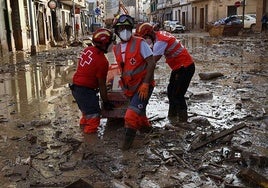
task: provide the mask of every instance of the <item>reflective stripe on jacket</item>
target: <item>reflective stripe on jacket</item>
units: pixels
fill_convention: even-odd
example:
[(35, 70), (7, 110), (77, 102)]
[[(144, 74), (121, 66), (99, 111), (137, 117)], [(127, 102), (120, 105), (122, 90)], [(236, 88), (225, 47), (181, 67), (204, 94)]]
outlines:
[(121, 73), (121, 86), (126, 96), (127, 96), (131, 97), (137, 90), (139, 86), (142, 82), (146, 74), (146, 68), (147, 64), (140, 52), (141, 41), (144, 39), (138, 37), (132, 36), (130, 40), (127, 44), (125, 54), (125, 61), (123, 61), (121, 50), (121, 43), (117, 44), (114, 48), (115, 57), (119, 67), (120, 67)]
[(188, 52), (186, 48), (181, 44), (181, 42), (172, 35), (170, 33), (163, 31), (159, 31), (157, 32), (156, 33), (156, 40), (158, 41), (162, 41), (167, 43), (167, 46), (164, 54), (166, 58), (166, 61), (172, 70), (176, 70), (180, 68), (182, 66), (187, 67), (193, 63), (192, 57), (191, 56)]

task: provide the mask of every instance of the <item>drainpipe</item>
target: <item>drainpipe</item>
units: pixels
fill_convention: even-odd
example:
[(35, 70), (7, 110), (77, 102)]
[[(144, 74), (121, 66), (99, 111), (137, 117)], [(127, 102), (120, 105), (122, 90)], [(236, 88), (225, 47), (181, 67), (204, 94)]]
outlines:
[(36, 54), (36, 49), (35, 40), (36, 42), (35, 37), (34, 28), (34, 24), (33, 19), (34, 21), (33, 17), (32, 4), (32, 0), (28, 0), (29, 8), (30, 23), (31, 33), (31, 56), (37, 55)]
[(74, 41), (76, 41), (76, 24), (75, 11), (75, 4), (74, 0), (72, 0), (73, 2), (73, 32), (75, 39), (74, 37)]
[(246, 0), (243, 0), (243, 16), (242, 23), (244, 29), (244, 25), (245, 13), (245, 8)]

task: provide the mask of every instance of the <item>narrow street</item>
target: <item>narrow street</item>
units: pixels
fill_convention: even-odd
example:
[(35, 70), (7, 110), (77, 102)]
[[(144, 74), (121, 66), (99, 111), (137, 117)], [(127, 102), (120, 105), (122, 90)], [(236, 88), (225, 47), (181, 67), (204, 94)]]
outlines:
[[(149, 104), (147, 114), (155, 130), (150, 133), (139, 133), (132, 149), (124, 152), (120, 149), (124, 131), (121, 119), (102, 119), (98, 134), (83, 135), (78, 125), (80, 113), (68, 87), (76, 67), (76, 63), (83, 46), (73, 47), (50, 47), (44, 46), (39, 49), (35, 57), (23, 52), (18, 52), (0, 59), (0, 180), (2, 188), (55, 187), (76, 187), (67, 185), (74, 183), (82, 187), (104, 188), (117, 187), (165, 188), (178, 187), (188, 188), (195, 187), (205, 188), (230, 187), (268, 187), (268, 102), (267, 98), (268, 88), (268, 35), (260, 34), (246, 34), (241, 36), (212, 38), (204, 32), (178, 34), (178, 37), (193, 56), (196, 66), (196, 71), (187, 94), (188, 111), (190, 118), (188, 125), (182, 125), (171, 121), (167, 118), (168, 102), (166, 91), (170, 71), (162, 58), (155, 69), (156, 86)], [(217, 73), (217, 77), (205, 79), (199, 75)], [(110, 63), (114, 62), (113, 53), (107, 53)]]

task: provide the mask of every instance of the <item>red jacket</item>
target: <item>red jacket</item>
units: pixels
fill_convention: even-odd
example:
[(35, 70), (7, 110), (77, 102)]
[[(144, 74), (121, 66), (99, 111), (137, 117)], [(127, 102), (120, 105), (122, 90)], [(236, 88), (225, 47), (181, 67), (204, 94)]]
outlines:
[(92, 89), (97, 89), (98, 87), (98, 78), (105, 79), (106, 79), (109, 65), (108, 61), (105, 55), (104, 56), (104, 52), (93, 46), (90, 46), (83, 50), (78, 63), (77, 69), (73, 77), (73, 83), (80, 86), (88, 87)]
[(175, 38), (174, 36), (167, 32), (163, 31), (160, 31), (156, 32), (156, 39), (159, 41), (163, 41), (167, 43), (168, 44), (165, 50), (166, 63), (169, 65), (172, 70), (176, 70), (180, 68), (182, 66), (187, 67), (193, 63), (193, 60), (191, 56), (188, 52), (186, 48), (182, 45), (180, 41)]

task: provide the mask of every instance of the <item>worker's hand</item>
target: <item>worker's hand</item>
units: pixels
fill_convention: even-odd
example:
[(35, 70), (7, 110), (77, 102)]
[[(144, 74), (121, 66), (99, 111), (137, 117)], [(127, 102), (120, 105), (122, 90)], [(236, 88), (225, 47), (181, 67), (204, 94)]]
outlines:
[(147, 99), (148, 98), (149, 90), (149, 84), (147, 83), (142, 83), (138, 90), (138, 94), (140, 99), (143, 100)]
[(103, 103), (103, 107), (104, 109), (109, 111), (114, 109), (115, 108), (114, 104), (110, 103), (112, 102), (106, 101), (104, 102)]

